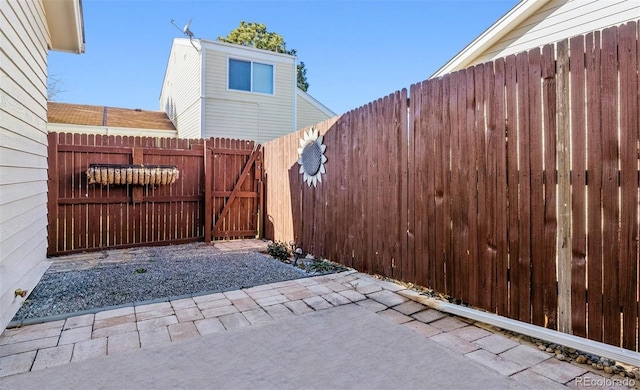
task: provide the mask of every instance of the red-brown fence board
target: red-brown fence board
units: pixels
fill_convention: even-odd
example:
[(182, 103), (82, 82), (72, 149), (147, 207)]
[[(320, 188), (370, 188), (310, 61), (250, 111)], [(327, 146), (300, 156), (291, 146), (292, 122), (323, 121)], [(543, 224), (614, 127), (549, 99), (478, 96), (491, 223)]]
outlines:
[[(307, 251), (363, 270), (429, 287), (489, 311), (553, 329), (562, 328), (581, 336), (638, 351), (638, 211), (640, 123), (638, 117), (638, 31), (636, 21), (620, 28), (615, 27), (559, 43), (561, 56), (556, 59), (556, 45), (552, 44), (410, 86), (410, 106), (400, 91), (317, 126), (326, 137), (327, 173), (315, 189), (303, 183), (296, 164), (301, 131), (265, 144), (265, 168), (268, 182), (267, 211), (274, 222), (267, 231), (269, 237), (285, 241), (294, 238)], [(568, 286), (567, 297), (557, 291)]]
[(637, 307), (638, 271), (638, 211), (638, 145), (640, 128), (638, 121), (638, 101), (637, 48), (637, 27), (635, 22), (631, 22), (619, 28), (619, 39), (618, 54), (620, 81), (619, 101), (620, 123), (620, 144), (621, 230), (620, 265), (619, 270), (620, 304), (623, 316), (622, 324), (623, 342), (623, 347), (629, 349), (637, 349), (637, 325), (638, 311)]
[[(143, 244), (163, 244), (178, 243), (204, 239), (204, 208), (206, 201), (204, 191), (204, 158), (213, 152), (205, 148), (205, 140), (189, 140), (53, 133), (49, 134), (49, 256), (81, 251), (128, 247)], [(181, 174), (173, 185), (155, 186), (111, 185), (89, 184), (85, 173), (90, 164), (116, 164), (175, 165)], [(246, 179), (239, 196), (246, 201), (234, 203), (233, 229), (226, 227), (214, 230), (213, 236), (226, 238), (255, 237), (258, 232), (257, 183), (262, 178), (253, 174), (250, 181)], [(253, 143), (245, 141), (235, 141), (235, 149), (228, 149), (220, 160), (225, 167), (229, 159), (234, 160), (230, 169), (221, 173), (230, 177), (229, 182), (238, 179), (242, 161), (248, 159)], [(225, 191), (221, 197), (220, 209), (225, 206), (227, 200)], [(217, 139), (206, 140), (210, 146), (216, 143)], [(214, 167), (208, 171), (216, 172)]]
[(556, 162), (556, 141), (557, 135), (556, 114), (557, 96), (555, 76), (555, 48), (552, 44), (543, 46), (542, 55), (541, 76), (543, 80), (542, 88), (544, 141), (545, 184), (544, 189), (545, 198), (544, 211), (544, 232), (543, 241), (545, 245), (543, 265), (543, 284), (537, 287), (543, 290), (544, 305), (542, 309), (545, 316), (546, 326), (552, 329), (557, 329), (557, 292), (556, 273), (548, 271), (556, 268), (557, 224), (557, 216), (556, 197), (557, 189), (555, 184)]
[[(618, 148), (619, 144), (617, 134), (618, 108), (617, 57), (618, 29), (613, 27), (604, 30), (602, 34), (602, 43), (601, 72), (602, 82), (601, 95), (602, 103), (601, 110), (602, 114), (601, 118), (603, 138), (603, 153), (602, 157), (603, 171), (603, 240), (607, 247), (607, 256), (619, 260), (620, 250), (620, 243), (618, 239), (619, 230), (618, 185)], [(618, 260), (614, 264), (606, 260), (603, 268), (604, 322), (604, 343), (618, 344), (620, 340), (620, 316), (618, 274)]]

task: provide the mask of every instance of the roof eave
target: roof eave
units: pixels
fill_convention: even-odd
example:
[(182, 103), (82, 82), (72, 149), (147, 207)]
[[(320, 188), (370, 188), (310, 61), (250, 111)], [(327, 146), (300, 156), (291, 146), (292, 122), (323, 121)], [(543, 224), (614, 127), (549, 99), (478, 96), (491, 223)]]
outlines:
[(50, 50), (80, 54), (85, 52), (84, 27), (82, 8), (82, 0), (41, 0), (45, 12), (45, 16), (50, 38), (49, 45)]
[(507, 13), (463, 49), (455, 56), (433, 74), (430, 79), (442, 76), (449, 73), (468, 67), (480, 54), (493, 45), (511, 31), (523, 21), (551, 0), (523, 0), (517, 4)]

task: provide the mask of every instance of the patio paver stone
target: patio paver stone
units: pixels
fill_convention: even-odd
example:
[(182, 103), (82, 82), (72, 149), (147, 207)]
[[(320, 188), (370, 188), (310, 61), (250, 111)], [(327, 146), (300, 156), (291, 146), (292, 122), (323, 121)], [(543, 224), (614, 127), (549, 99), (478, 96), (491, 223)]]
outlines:
[(204, 317), (201, 312), (197, 307), (190, 307), (192, 308), (187, 308), (175, 310), (175, 315), (179, 322), (191, 322), (199, 319), (203, 319)]
[(272, 318), (276, 319), (288, 317), (295, 315), (292, 311), (283, 304), (275, 304), (277, 305), (272, 305), (264, 307), (264, 309)]
[(240, 313), (232, 313), (234, 314), (229, 314), (219, 317), (220, 321), (225, 328), (225, 329), (230, 330), (239, 328), (249, 326), (250, 324), (244, 316)]
[(133, 350), (141, 348), (140, 342), (139, 333), (135, 331), (130, 331), (132, 332), (121, 333), (110, 336), (107, 339), (107, 354), (112, 355)]
[(123, 324), (99, 329), (94, 329), (92, 334), (92, 338), (107, 337), (127, 332), (136, 331), (137, 327), (135, 322), (132, 322)]
[(66, 345), (42, 349), (38, 350), (35, 360), (31, 369), (33, 371), (57, 366), (69, 363), (71, 361), (73, 349), (73, 344)]
[(226, 330), (218, 318), (205, 318), (207, 319), (197, 320), (193, 322), (201, 336), (202, 335), (210, 334)]
[(425, 310), (426, 308), (425, 306), (421, 304), (414, 301), (407, 301), (395, 307), (394, 306), (394, 310), (406, 315), (411, 315), (418, 312)]
[(265, 322), (273, 321), (273, 319), (266, 311), (260, 308), (251, 310), (241, 312), (247, 320), (248, 320), (250, 324), (264, 323)]
[(73, 347), (72, 361), (74, 362), (107, 355), (107, 338), (98, 338), (79, 342), (75, 343)]
[(536, 365), (531, 368), (533, 371), (557, 382), (564, 384), (581, 375), (587, 372), (587, 370), (572, 364), (554, 359), (549, 359)]
[(193, 322), (184, 322), (186, 323), (181, 323), (169, 325), (168, 328), (169, 334), (172, 342), (178, 341), (190, 338), (199, 336), (200, 335), (196, 327)]
[(467, 341), (473, 341), (485, 337), (490, 336), (492, 333), (478, 327), (474, 325), (471, 325), (456, 329), (450, 332), (451, 333), (460, 338)]
[(82, 327), (65, 330), (62, 332), (59, 340), (58, 345), (71, 344), (92, 339), (92, 326), (86, 326)]
[(135, 314), (134, 307), (125, 307), (121, 308), (115, 309), (110, 310), (102, 311), (95, 314), (95, 321), (96, 321), (108, 318), (124, 316), (126, 315)]
[(65, 322), (63, 329), (64, 330), (88, 326), (92, 326), (94, 323), (95, 314), (85, 314), (87, 315), (76, 316), (68, 318)]
[(419, 321), (414, 320), (407, 322), (403, 323), (403, 325), (417, 333), (425, 337), (429, 337), (433, 336), (442, 332), (442, 331), (429, 325)]
[(525, 385), (532, 389), (538, 389), (559, 390), (568, 388), (563, 385), (546, 377), (535, 372), (530, 369), (529, 369), (516, 373), (510, 377)]
[(504, 359), (512, 361), (526, 367), (530, 367), (535, 365), (550, 358), (550, 355), (536, 348), (526, 345), (519, 345), (500, 354)]
[(449, 333), (440, 333), (429, 338), (447, 348), (457, 352), (461, 354), (466, 354), (474, 351), (480, 349), (479, 346), (475, 345), (457, 337)]
[(517, 346), (521, 344), (511, 339), (500, 334), (493, 334), (488, 336), (474, 341), (474, 343), (478, 345), (482, 348), (492, 353), (499, 354)]
[(369, 298), (373, 299), (383, 304), (388, 307), (392, 307), (403, 303), (407, 301), (407, 299), (395, 293), (388, 290), (380, 290), (382, 291), (371, 293), (372, 294), (367, 294)]
[(434, 309), (426, 309), (426, 310), (413, 314), (412, 313), (412, 317), (422, 322), (426, 323), (430, 323), (445, 317), (447, 317), (447, 314)]
[(291, 310), (295, 315), (299, 315), (310, 312), (314, 311), (311, 307), (304, 302), (304, 300), (297, 300), (295, 301), (286, 302), (285, 301), (284, 306)]
[(37, 351), (26, 352), (7, 356), (3, 357), (0, 357), (0, 378), (7, 376), (28, 372), (32, 366), (37, 353)]
[(319, 296), (308, 298), (307, 298), (302, 301), (305, 302), (305, 303), (315, 310), (320, 310), (329, 308), (333, 307), (331, 303), (327, 302), (326, 300)]
[(169, 332), (167, 326), (161, 326), (139, 331), (140, 343), (141, 347), (145, 348), (164, 345), (168, 344), (171, 340)]
[(498, 372), (503, 375), (509, 376), (526, 368), (514, 362), (504, 359), (498, 355), (482, 349), (465, 354), (465, 356)]

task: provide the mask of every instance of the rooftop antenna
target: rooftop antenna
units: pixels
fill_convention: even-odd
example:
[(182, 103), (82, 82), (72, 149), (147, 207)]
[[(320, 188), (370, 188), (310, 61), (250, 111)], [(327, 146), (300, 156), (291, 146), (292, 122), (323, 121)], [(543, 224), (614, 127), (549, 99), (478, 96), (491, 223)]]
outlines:
[(192, 22), (193, 18), (191, 18), (187, 24), (181, 29), (176, 25), (174, 20), (172, 18), (171, 20), (171, 24), (172, 24), (185, 35), (189, 37), (189, 40), (191, 44), (196, 50), (196, 51), (200, 51), (199, 50), (195, 45), (193, 42), (194, 35), (192, 31), (189, 29), (190, 25)]

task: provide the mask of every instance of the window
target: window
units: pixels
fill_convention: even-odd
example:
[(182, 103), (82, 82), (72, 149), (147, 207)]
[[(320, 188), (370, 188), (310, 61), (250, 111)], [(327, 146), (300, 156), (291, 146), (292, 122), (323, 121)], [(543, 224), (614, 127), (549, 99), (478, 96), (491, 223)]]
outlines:
[(259, 63), (250, 61), (246, 61), (234, 59), (229, 59), (229, 64), (228, 87), (229, 89), (269, 94), (273, 94), (273, 65)]

